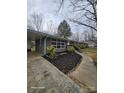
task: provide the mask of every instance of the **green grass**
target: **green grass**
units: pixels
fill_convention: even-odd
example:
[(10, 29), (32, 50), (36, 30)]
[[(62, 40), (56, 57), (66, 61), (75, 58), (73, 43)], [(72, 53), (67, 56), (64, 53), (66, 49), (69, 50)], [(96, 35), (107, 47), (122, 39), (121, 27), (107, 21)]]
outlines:
[(95, 48), (84, 48), (86, 49), (82, 49), (83, 53), (90, 57), (95, 61), (97, 60), (97, 49)]
[(97, 49), (95, 48), (86, 48), (81, 50), (84, 52), (96, 53)]

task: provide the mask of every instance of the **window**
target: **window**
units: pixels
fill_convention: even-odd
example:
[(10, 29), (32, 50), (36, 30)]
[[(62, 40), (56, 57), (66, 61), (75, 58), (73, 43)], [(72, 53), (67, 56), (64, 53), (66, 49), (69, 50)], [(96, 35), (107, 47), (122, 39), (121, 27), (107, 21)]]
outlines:
[(61, 46), (59, 45), (57, 45), (57, 48), (61, 48)]
[(66, 48), (65, 42), (63, 41), (57, 40), (53, 40), (52, 43), (52, 45), (56, 48), (61, 49), (59, 48), (63, 49)]
[(64, 43), (62, 42), (59, 44), (64, 45)]
[(56, 42), (52, 42), (52, 45), (56, 45)]

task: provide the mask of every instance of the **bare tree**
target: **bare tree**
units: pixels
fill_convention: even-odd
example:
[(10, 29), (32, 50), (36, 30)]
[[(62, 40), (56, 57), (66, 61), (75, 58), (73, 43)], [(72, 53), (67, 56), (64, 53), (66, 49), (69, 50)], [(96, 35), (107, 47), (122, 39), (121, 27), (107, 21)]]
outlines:
[(34, 29), (34, 30), (38, 31), (42, 31), (43, 29), (43, 18), (42, 14), (34, 13), (33, 13), (29, 16), (28, 21), (28, 28)]
[(80, 33), (78, 31), (72, 34), (72, 39), (76, 41), (80, 41)]
[(92, 30), (91, 28), (91, 33), (90, 40), (93, 41), (95, 37), (94, 34), (95, 36), (94, 32), (93, 28)]
[(47, 29), (49, 34), (51, 34), (56, 35), (57, 33), (57, 27), (54, 26), (56, 25), (54, 25), (52, 20), (51, 19), (48, 23), (47, 21)]
[(51, 19), (47, 24), (47, 29), (49, 33), (53, 33), (53, 29), (54, 31), (53, 27), (53, 23)]
[(27, 29), (30, 29), (35, 30), (31, 21), (28, 17), (27, 19)]
[(84, 41), (88, 41), (91, 40), (91, 36), (89, 32), (90, 31), (84, 31), (82, 34), (84, 38)]
[[(74, 14), (75, 15), (71, 18), (69, 18), (69, 20), (80, 25), (82, 25), (89, 28), (94, 29), (92, 30), (97, 31), (97, 9), (96, 8), (97, 4), (97, 0), (70, 0), (72, 11)], [(66, 0), (60, 0), (60, 5), (59, 9), (60, 9)], [(89, 23), (90, 21), (90, 25)]]
[(84, 37), (83, 33), (82, 33), (78, 31), (73, 33), (72, 34), (71, 39), (79, 42), (82, 41), (84, 41), (84, 39), (83, 35)]

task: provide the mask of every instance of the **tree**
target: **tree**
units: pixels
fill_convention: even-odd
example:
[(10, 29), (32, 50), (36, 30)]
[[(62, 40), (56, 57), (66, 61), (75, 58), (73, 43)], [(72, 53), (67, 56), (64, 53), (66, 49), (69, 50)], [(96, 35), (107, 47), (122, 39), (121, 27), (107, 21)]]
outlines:
[(58, 35), (64, 38), (66, 38), (72, 35), (70, 26), (69, 25), (65, 20), (63, 20), (58, 27)]
[[(71, 5), (69, 6), (71, 6), (71, 10), (72, 10), (74, 16), (70, 18), (68, 18), (70, 21), (75, 23), (79, 25), (82, 25), (89, 28), (94, 29), (92, 30), (97, 31), (97, 7), (96, 9), (97, 4), (97, 0), (70, 0)], [(60, 0), (60, 4), (59, 11), (61, 9), (62, 5), (67, 0)]]
[(28, 28), (38, 31), (42, 31), (43, 29), (43, 18), (42, 14), (34, 13), (33, 13), (29, 16), (27, 26), (28, 24)]
[(53, 21), (51, 20), (49, 21), (48, 21), (47, 25), (47, 29), (49, 34), (56, 35), (57, 33), (57, 29), (53, 23)]
[(78, 42), (82, 40), (82, 34), (78, 31), (77, 31), (73, 33), (71, 37), (72, 40), (77, 41), (78, 41)]
[(84, 41), (88, 41), (92, 38), (91, 37), (88, 31), (85, 31), (82, 33), (84, 37)]
[(27, 20), (27, 29), (35, 30), (31, 21), (28, 17)]

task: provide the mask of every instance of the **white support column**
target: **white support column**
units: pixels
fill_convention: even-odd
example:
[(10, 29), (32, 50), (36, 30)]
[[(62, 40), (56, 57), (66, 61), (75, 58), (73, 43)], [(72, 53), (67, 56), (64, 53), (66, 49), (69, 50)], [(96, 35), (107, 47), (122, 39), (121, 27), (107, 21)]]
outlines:
[(40, 49), (41, 47), (41, 37), (40, 39)]
[(27, 43), (27, 50), (31, 50), (31, 41), (28, 40)]
[(39, 43), (40, 43), (39, 47), (40, 45), (40, 50), (39, 48), (41, 55), (42, 53), (42, 49), (41, 51), (42, 46), (41, 41), (41, 37)]
[(45, 37), (44, 42), (44, 56), (46, 53), (46, 41), (47, 37)]

